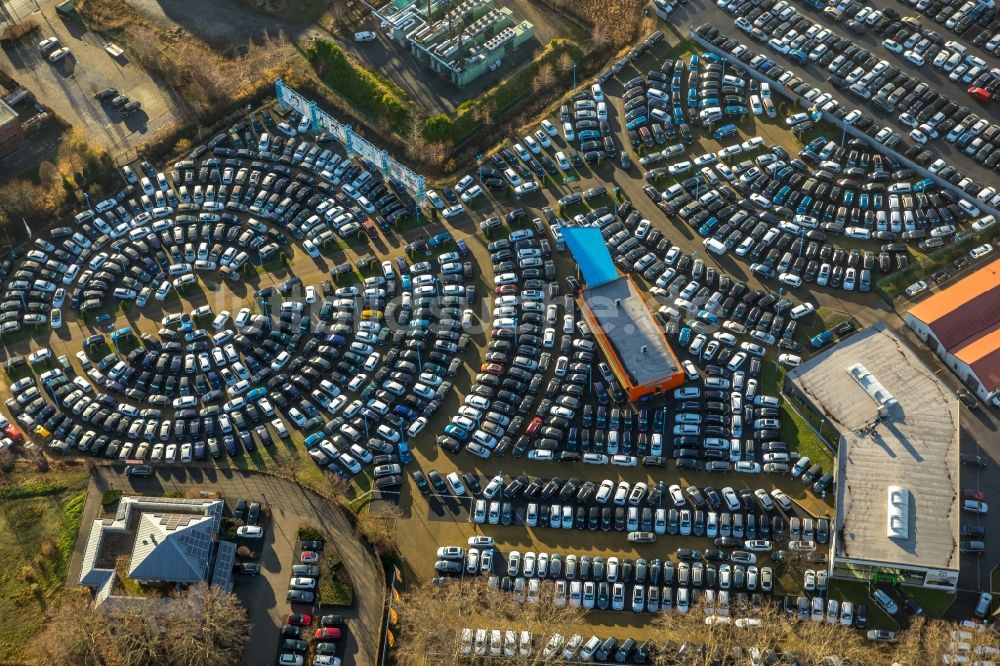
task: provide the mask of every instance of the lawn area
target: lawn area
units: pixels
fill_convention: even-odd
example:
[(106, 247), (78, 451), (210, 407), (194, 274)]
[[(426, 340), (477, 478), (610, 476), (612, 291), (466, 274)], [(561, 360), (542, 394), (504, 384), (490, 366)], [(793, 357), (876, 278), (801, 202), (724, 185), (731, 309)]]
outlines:
[(41, 628), (48, 610), (59, 602), (64, 586), (66, 573), (80, 526), (80, 521), (85, 499), (88, 474), (84, 468), (71, 468), (64, 470), (52, 469), (43, 476), (30, 472), (15, 471), (0, 484), (0, 661), (25, 658), (31, 640)]
[(955, 600), (957, 595), (938, 590), (918, 588), (905, 588), (906, 594), (914, 599), (922, 606), (928, 617), (935, 618), (941, 617)]
[(850, 315), (845, 312), (825, 307), (821, 307), (816, 310), (814, 314), (803, 323), (799, 327), (797, 331), (801, 340), (805, 340), (808, 345), (808, 340), (817, 334), (825, 330), (831, 330), (839, 324), (846, 320), (850, 319)]
[(850, 601), (856, 605), (864, 602), (868, 608), (868, 614), (869, 620), (868, 629), (885, 629), (895, 631), (899, 629), (899, 625), (895, 620), (880, 609), (868, 595), (868, 586), (866, 582), (852, 582), (840, 580), (831, 580), (828, 586), (828, 597), (844, 601)]
[(275, 445), (271, 447), (260, 446), (253, 452), (244, 452), (242, 456), (220, 458), (220, 467), (230, 467), (238, 469), (272, 474), (285, 478), (294, 478), (300, 483), (312, 488), (323, 494), (329, 494), (330, 484), (323, 470), (319, 468), (308, 454), (304, 445), (302, 435), (297, 431), (292, 431), (289, 439), (284, 440), (274, 437)]
[(702, 50), (695, 42), (689, 39), (682, 39), (665, 52), (662, 58), (664, 60), (670, 59), (675, 60), (679, 59), (688, 60), (692, 54), (699, 52)]
[[(825, 470), (833, 470), (833, 457), (831, 451), (799, 413), (789, 405), (787, 399), (782, 400), (780, 411), (780, 432), (782, 440), (794, 444), (799, 453), (804, 456), (808, 456), (813, 462), (820, 463)], [(764, 363), (762, 378), (762, 391), (770, 395), (778, 395), (784, 382), (785, 370), (775, 363)], [(830, 438), (830, 432), (825, 433)]]
[(349, 573), (346, 568), (336, 547), (328, 543), (320, 563), (322, 574), (319, 579), (319, 599), (321, 604), (325, 606), (339, 606), (348, 607), (353, 605), (354, 598), (352, 581)]

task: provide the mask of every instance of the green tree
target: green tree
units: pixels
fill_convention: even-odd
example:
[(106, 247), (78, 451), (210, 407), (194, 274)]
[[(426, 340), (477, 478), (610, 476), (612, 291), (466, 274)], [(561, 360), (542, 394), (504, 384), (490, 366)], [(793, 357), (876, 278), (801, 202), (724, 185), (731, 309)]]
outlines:
[(428, 118), (425, 122), (423, 133), (426, 139), (433, 142), (441, 142), (451, 140), (453, 131), (453, 124), (450, 118), (444, 114), (440, 114)]

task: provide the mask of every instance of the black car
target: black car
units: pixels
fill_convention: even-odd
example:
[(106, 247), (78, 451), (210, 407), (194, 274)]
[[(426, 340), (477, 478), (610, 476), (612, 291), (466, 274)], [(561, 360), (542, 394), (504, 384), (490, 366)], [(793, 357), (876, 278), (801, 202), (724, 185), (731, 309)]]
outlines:
[(855, 624), (859, 629), (865, 629), (868, 625), (868, 608), (866, 604), (862, 603), (857, 605), (856, 611)]
[(970, 410), (974, 410), (978, 408), (978, 403), (975, 397), (967, 389), (959, 389), (956, 393), (959, 398)]
[(245, 499), (240, 499), (235, 506), (233, 512), (233, 516), (235, 520), (241, 521), (245, 521), (247, 516), (248, 503)]
[(122, 106), (117, 109), (120, 115), (127, 116), (133, 114), (137, 112), (141, 109), (141, 104), (137, 101), (131, 101), (126, 104)]
[(119, 96), (119, 92), (114, 88), (106, 88), (99, 91), (94, 95), (95, 99), (100, 101), (104, 101), (112, 99)]
[(246, 521), (247, 525), (258, 525), (261, 514), (261, 506), (259, 502), (252, 502), (249, 506)]

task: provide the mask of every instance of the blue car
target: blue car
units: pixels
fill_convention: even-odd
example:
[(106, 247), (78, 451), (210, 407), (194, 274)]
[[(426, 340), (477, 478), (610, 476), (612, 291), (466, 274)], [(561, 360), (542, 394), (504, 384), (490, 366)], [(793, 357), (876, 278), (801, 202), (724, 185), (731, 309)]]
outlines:
[(828, 330), (819, 333), (810, 339), (810, 343), (812, 347), (818, 349), (830, 343), (833, 338), (833, 333)]
[(258, 387), (251, 390), (246, 394), (246, 398), (248, 401), (252, 401), (267, 395), (267, 387)]
[(685, 346), (689, 344), (689, 341), (692, 333), (691, 329), (687, 327), (683, 327), (679, 333), (678, 340), (680, 344)]
[(408, 420), (412, 420), (416, 418), (418, 414), (415, 410), (405, 405), (398, 405), (394, 407), (394, 412), (398, 415)]
[(451, 233), (446, 231), (436, 234), (428, 239), (428, 245), (432, 247), (438, 246), (442, 244), (447, 241), (452, 240), (452, 236)]
[(412, 463), (413, 457), (407, 442), (403, 441), (398, 444), (399, 452), (398, 450), (400, 462), (403, 464)]

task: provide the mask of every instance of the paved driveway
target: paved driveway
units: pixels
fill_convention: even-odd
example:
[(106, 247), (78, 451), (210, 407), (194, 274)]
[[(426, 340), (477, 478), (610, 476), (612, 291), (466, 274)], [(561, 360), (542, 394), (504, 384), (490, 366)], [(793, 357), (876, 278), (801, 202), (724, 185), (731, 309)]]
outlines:
[(212, 468), (158, 469), (157, 476), (146, 478), (128, 478), (112, 467), (98, 467), (98, 480), (126, 493), (132, 491), (153, 495), (174, 491), (186, 492), (204, 490), (221, 492), (231, 507), (239, 498), (268, 502), (272, 515), (260, 560), (264, 575), (248, 581), (238, 578), (234, 589), (248, 609), (253, 627), (244, 663), (251, 666), (273, 663), (280, 630), (285, 616), (292, 610), (284, 598), (296, 549), (296, 529), (303, 523), (314, 525), (327, 533), (328, 543), (336, 545), (353, 580), (355, 600), (353, 609), (321, 609), (297, 605), (295, 611), (317, 615), (323, 612), (345, 615), (348, 628), (339, 653), (345, 664), (371, 665), (375, 663), (384, 595), (382, 574), (379, 565), (355, 536), (353, 529), (333, 504), (297, 485), (273, 477)]
[[(38, 17), (42, 29), (32, 38), (0, 51), (0, 68), (7, 72), (39, 100), (80, 131), (90, 143), (105, 146), (114, 156), (146, 141), (156, 132), (175, 123), (179, 108), (164, 85), (124, 55), (116, 59), (105, 51), (103, 39), (73, 19), (63, 19), (55, 10), (55, 0), (44, 0), (37, 4), (32, 0), (17, 0), (6, 10), (24, 20), (29, 16)], [(94, 100), (94, 93), (106, 87), (117, 88), (132, 99), (142, 102), (142, 110), (123, 120), (110, 106)], [(40, 38), (54, 36), (73, 53), (60, 63), (50, 64), (41, 56), (36, 46)]]

